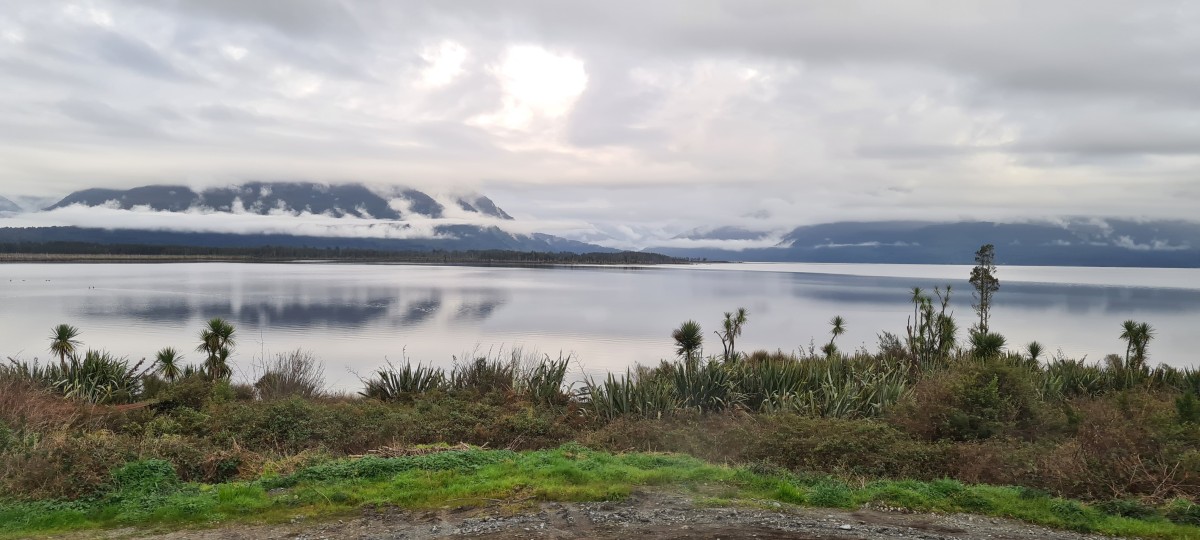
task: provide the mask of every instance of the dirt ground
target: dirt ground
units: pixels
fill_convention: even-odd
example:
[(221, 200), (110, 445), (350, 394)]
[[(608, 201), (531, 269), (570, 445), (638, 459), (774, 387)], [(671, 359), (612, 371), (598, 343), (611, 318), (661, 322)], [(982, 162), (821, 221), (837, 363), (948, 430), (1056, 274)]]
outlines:
[(249, 540), (286, 540), (349, 539), (361, 540), (462, 538), (521, 539), (619, 539), (638, 538), (706, 540), (749, 538), (768, 540), (910, 540), (964, 539), (969, 540), (1072, 540), (1099, 539), (1104, 537), (1053, 530), (1004, 519), (966, 515), (928, 515), (866, 509), (852, 511), (800, 508), (768, 502), (760, 503), (764, 508), (702, 506), (683, 495), (661, 492), (642, 492), (617, 503), (545, 503), (515, 512), (508, 501), (498, 501), (488, 507), (450, 508), (436, 511), (366, 510), (356, 517), (314, 523), (299, 519), (280, 525), (233, 525), (212, 529), (181, 531), (162, 534), (126, 529), (72, 536), (68, 538), (190, 540), (244, 539)]

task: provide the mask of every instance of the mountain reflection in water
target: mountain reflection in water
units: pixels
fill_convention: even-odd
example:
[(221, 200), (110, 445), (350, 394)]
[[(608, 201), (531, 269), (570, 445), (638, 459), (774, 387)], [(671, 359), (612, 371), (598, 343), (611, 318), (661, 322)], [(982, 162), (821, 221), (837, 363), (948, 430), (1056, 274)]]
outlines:
[[(848, 321), (844, 349), (875, 348), (879, 332), (902, 333), (912, 312), (911, 287), (954, 286), (951, 308), (964, 329), (974, 319), (967, 273), (963, 268), (889, 265), (722, 265), (640, 268), (499, 268), (318, 264), (209, 264), (16, 264), (0, 266), (0, 314), (7, 323), (0, 330), (0, 357), (45, 358), (47, 329), (62, 322), (80, 327), (84, 345), (140, 359), (166, 346), (192, 352), (200, 326), (210, 317), (228, 318), (239, 330), (233, 364), (249, 379), (262, 358), (299, 347), (311, 350), (326, 363), (326, 376), (335, 388), (358, 389), (357, 375), (401, 359), (444, 366), (471, 351), (535, 350), (550, 354), (575, 353), (577, 369), (596, 374), (673, 356), (670, 330), (686, 319), (697, 319), (706, 330), (708, 352), (720, 351), (714, 335), (722, 313), (741, 306), (751, 312), (739, 348), (793, 351), (826, 341), (830, 316), (841, 315)], [(1171, 273), (1109, 269), (1050, 269), (1003, 267), (992, 323), (1014, 349), (1034, 339), (1071, 357), (1095, 359), (1123, 349), (1118, 337), (1121, 320), (1149, 321), (1158, 332), (1150, 347), (1150, 361), (1182, 366), (1195, 364), (1200, 338), (1193, 330), (1200, 311), (1200, 270), (1176, 270)], [(1055, 279), (1022, 280), (1021, 276), (1045, 274)], [(199, 353), (189, 353), (186, 361), (197, 362)]]

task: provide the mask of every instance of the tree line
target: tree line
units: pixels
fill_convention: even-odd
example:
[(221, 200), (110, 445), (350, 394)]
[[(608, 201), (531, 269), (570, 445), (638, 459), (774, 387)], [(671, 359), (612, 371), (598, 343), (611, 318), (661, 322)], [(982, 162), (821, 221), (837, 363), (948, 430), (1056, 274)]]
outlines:
[(250, 260), (289, 260), (312, 259), (347, 261), (436, 263), (510, 263), (533, 264), (661, 264), (684, 263), (689, 261), (659, 254), (627, 251), (612, 253), (530, 252), (507, 250), (474, 250), (456, 251), (436, 250), (420, 251), (416, 250), (396, 251), (333, 247), (329, 248), (275, 246), (229, 247), (128, 244), (103, 244), (80, 242), (57, 242), (22, 242), (0, 243), (0, 253), (6, 254), (87, 256), (170, 257), (213, 257)]

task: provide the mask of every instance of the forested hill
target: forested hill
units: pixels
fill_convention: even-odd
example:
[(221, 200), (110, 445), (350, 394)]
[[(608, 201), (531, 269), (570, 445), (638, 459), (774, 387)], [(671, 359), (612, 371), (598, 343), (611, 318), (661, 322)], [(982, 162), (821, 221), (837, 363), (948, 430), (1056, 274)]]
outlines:
[(508, 233), (496, 227), (481, 227), (461, 225), (445, 225), (435, 228), (442, 236), (437, 238), (390, 238), (305, 236), (278, 234), (248, 234), (88, 228), (70, 227), (0, 228), (0, 243), (13, 244), (28, 243), (75, 242), (86, 244), (250, 248), (263, 246), (332, 249), (336, 248), (387, 251), (454, 251), (487, 250), (590, 253), (619, 251), (543, 234), (520, 235)]

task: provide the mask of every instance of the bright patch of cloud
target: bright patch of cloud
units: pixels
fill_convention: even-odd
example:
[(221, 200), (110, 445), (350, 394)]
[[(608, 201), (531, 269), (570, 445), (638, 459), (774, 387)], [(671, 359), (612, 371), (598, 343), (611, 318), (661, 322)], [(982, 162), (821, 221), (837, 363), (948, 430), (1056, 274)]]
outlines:
[(240, 61), (245, 57), (248, 52), (247, 48), (231, 45), (224, 45), (221, 50), (224, 55), (234, 61)]
[(319, 91), (322, 85), (322, 79), (316, 75), (286, 66), (279, 66), (272, 71), (272, 76), (277, 90), (286, 97), (295, 99), (309, 96)]
[(1115, 246), (1137, 251), (1178, 251), (1191, 249), (1186, 243), (1181, 245), (1173, 245), (1165, 241), (1155, 239), (1147, 243), (1138, 243), (1129, 236), (1123, 235), (1117, 238), (1114, 242)]
[(539, 46), (510, 46), (499, 65), (492, 67), (492, 73), (498, 80), (504, 93), (502, 106), (499, 111), (477, 118), (478, 124), (486, 126), (490, 125), (512, 130), (527, 129), (535, 120), (560, 118), (568, 113), (587, 86), (588, 78), (583, 61), (572, 56), (555, 54)]
[(850, 243), (830, 243), (815, 245), (814, 248), (843, 248), (866, 247), (908, 247), (920, 244), (912, 244), (900, 241), (891, 243), (883, 243), (876, 241), (870, 241), (872, 242)]
[(419, 55), (428, 64), (421, 72), (418, 86), (435, 88), (444, 86), (452, 82), (465, 72), (463, 67), (468, 55), (468, 50), (457, 42), (446, 40), (434, 46), (425, 48)]
[(114, 23), (111, 13), (106, 10), (98, 8), (92, 5), (86, 5), (70, 4), (63, 8), (64, 13), (70, 18), (82, 23), (91, 24), (106, 28), (111, 28)]

